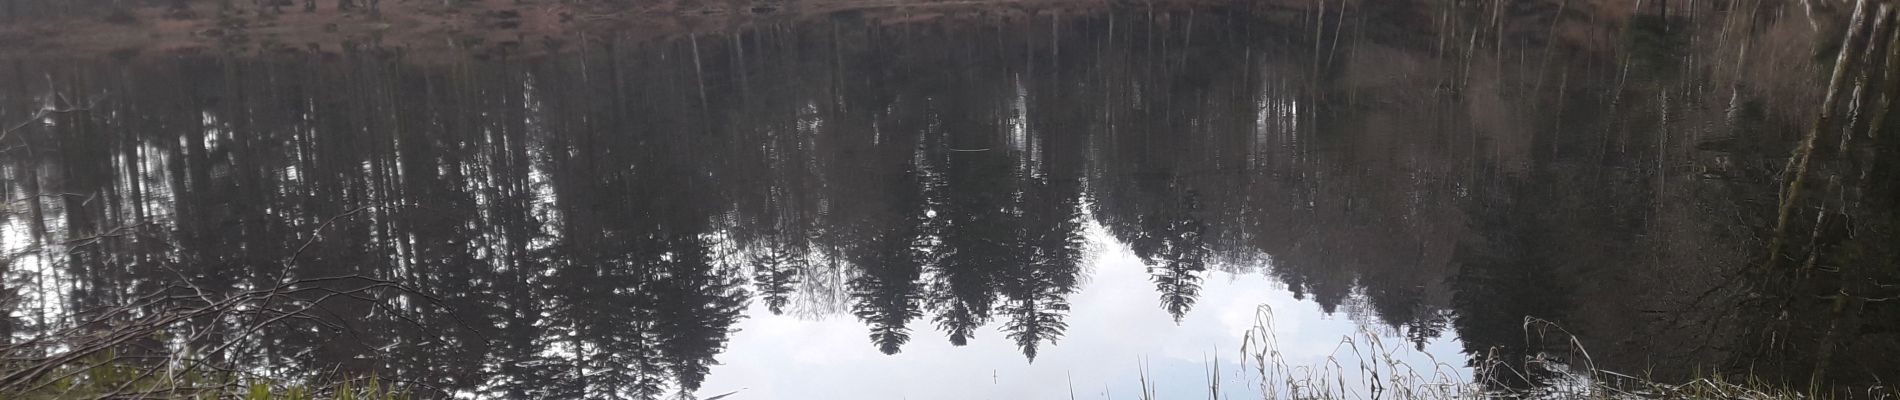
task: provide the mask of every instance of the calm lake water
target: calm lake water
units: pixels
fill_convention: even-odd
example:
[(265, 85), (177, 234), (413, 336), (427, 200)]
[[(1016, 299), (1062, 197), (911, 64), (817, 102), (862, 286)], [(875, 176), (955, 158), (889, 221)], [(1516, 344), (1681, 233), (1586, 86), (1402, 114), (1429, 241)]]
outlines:
[[(1284, 394), (1286, 377), (1344, 377), (1332, 390), (1370, 398), (1372, 381), (1460, 383), (1519, 389), (1580, 379), (1553, 371), (1593, 368), (1674, 381), (1734, 372), (1860, 387), (1900, 378), (1894, 242), (1893, 131), (1883, 135), (1890, 72), (1871, 66), (1849, 69), (1835, 109), (1820, 109), (1841, 37), (1786, 8), (1707, 5), (1613, 18), (1576, 10), (1512, 9), (1503, 23), (1482, 6), (1329, 10), (1127, 10), (885, 24), (854, 15), (657, 40), (587, 39), (524, 42), (561, 50), (552, 56), (412, 61), (393, 48), (315, 55), (16, 61), (0, 65), (0, 123), (30, 122), (1, 140), (6, 293), (0, 336), (22, 341), (133, 303), (136, 316), (209, 297), (298, 283), (283, 301), (310, 305), (296, 319), (241, 312), (183, 321), (134, 352), (207, 352), (218, 362), (277, 376), (376, 375), (431, 394), (507, 398), (653, 398), (682, 392), (733, 399), (964, 399), (1139, 398), (1145, 384), (1164, 398), (1208, 398), (1212, 378), (1222, 399)], [(1788, 153), (1820, 113), (1834, 114), (1786, 223), (1776, 214), (1790, 177)], [(73, 110), (30, 119), (41, 106)]]

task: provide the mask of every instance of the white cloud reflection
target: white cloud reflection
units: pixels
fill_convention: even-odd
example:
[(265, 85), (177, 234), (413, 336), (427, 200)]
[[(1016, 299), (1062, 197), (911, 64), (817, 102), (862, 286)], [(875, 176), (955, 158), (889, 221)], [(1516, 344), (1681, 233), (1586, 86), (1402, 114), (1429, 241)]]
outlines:
[[(709, 396), (738, 391), (729, 400), (774, 399), (1064, 399), (1080, 399), (1138, 399), (1143, 361), (1161, 399), (1209, 399), (1208, 370), (1218, 357), (1222, 399), (1261, 399), (1258, 377), (1240, 365), (1240, 347), (1260, 305), (1271, 307), (1280, 350), (1288, 365), (1323, 365), (1359, 327), (1343, 315), (1326, 316), (1315, 304), (1293, 299), (1291, 293), (1266, 275), (1213, 272), (1205, 280), (1198, 304), (1177, 326), (1162, 308), (1142, 264), (1132, 253), (1097, 229), (1089, 229), (1090, 245), (1097, 250), (1091, 277), (1072, 298), (1067, 335), (1054, 345), (1044, 347), (1035, 362), (1030, 364), (993, 323), (963, 347), (951, 346), (926, 317), (913, 321), (912, 339), (898, 355), (883, 355), (868, 339), (868, 328), (848, 314), (815, 318), (772, 315), (756, 301), (710, 375), (699, 394)], [(1425, 347), (1458, 379), (1469, 379), (1456, 340), (1448, 334)], [(1430, 357), (1412, 350), (1400, 339), (1387, 337), (1385, 348), (1402, 350), (1394, 356), (1411, 366), (1435, 365)]]

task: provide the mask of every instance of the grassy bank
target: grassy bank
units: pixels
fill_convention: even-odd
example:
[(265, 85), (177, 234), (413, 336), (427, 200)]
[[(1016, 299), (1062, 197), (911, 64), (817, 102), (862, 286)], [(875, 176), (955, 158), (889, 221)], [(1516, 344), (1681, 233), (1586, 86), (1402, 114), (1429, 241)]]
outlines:
[[(1365, 329), (1339, 340), (1340, 345), (1318, 365), (1288, 363), (1278, 342), (1271, 309), (1262, 305), (1256, 313), (1254, 326), (1244, 336), (1241, 353), (1249, 377), (1257, 380), (1263, 399), (1406, 399), (1439, 400), (1507, 398), (1548, 399), (1900, 399), (1900, 388), (1875, 387), (1846, 392), (1806, 382), (1774, 381), (1750, 374), (1710, 372), (1685, 381), (1667, 382), (1639, 373), (1627, 373), (1598, 366), (1576, 338), (1555, 323), (1529, 317), (1525, 323), (1527, 342), (1535, 337), (1567, 343), (1566, 348), (1551, 348), (1527, 358), (1511, 357), (1495, 350), (1455, 360), (1438, 359), (1403, 345), (1391, 346), (1383, 335)], [(1219, 388), (1236, 383), (1223, 381), (1218, 372), (1208, 375), (1209, 399), (1226, 399)], [(1160, 400), (1149, 389), (1155, 385), (1143, 376), (1141, 399)], [(1415, 365), (1405, 360), (1423, 358), (1434, 360), (1432, 365)], [(1470, 374), (1459, 373), (1458, 365), (1469, 365)]]
[[(24, 400), (49, 399), (109, 399), (132, 398), (150, 399), (341, 400), (405, 400), (411, 397), (405, 389), (373, 379), (318, 379), (308, 383), (252, 376), (234, 371), (208, 371), (181, 365), (148, 366), (125, 361), (116, 357), (98, 357), (101, 361), (64, 367), (42, 379), (0, 391), (0, 398)], [(0, 370), (0, 374), (13, 374), (18, 369)]]
[[(132, 303), (75, 316), (71, 325), (10, 337), (11, 341), (0, 345), (0, 399), (103, 399), (134, 398), (159, 399), (346, 399), (387, 400), (408, 398), (409, 385), (391, 385), (365, 374), (327, 367), (284, 370), (241, 360), (256, 359), (250, 336), (265, 329), (291, 327), (296, 321), (313, 321), (320, 317), (315, 305), (339, 296), (367, 296), (380, 292), (413, 291), (388, 281), (349, 276), (294, 280), (279, 286), (224, 295), (205, 293), (192, 286), (176, 286), (135, 299)], [(342, 282), (361, 282), (360, 287), (340, 288), (322, 286)], [(212, 327), (190, 325), (217, 321)]]

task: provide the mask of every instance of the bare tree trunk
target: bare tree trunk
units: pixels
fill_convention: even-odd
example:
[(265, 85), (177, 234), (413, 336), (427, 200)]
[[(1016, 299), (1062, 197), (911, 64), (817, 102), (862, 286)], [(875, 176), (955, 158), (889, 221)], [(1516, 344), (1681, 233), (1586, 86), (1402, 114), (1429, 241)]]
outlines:
[(737, 61), (737, 69), (741, 79), (741, 92), (743, 99), (749, 101), (749, 79), (745, 57), (744, 35), (744, 31), (735, 31), (732, 35), (732, 43), (736, 53)]
[(1803, 190), (1812, 153), (1820, 133), (1829, 124), (1830, 116), (1838, 99), (1837, 95), (1845, 77), (1848, 65), (1853, 61), (1854, 48), (1865, 30), (1868, 0), (1858, 0), (1856, 4), (1847, 33), (1836, 59), (1825, 95), (1818, 109), (1818, 113), (1809, 131), (1791, 156), (1783, 172), (1790, 175), (1789, 183), (1779, 205), (1776, 227), (1768, 247), (1768, 256), (1764, 263), (1766, 267), (1778, 264), (1793, 209)]
[(696, 34), (689, 34), (689, 39), (691, 46), (698, 85), (699, 96), (703, 111), (710, 113), (705, 88), (705, 79), (701, 62), (699, 49), (696, 38)]

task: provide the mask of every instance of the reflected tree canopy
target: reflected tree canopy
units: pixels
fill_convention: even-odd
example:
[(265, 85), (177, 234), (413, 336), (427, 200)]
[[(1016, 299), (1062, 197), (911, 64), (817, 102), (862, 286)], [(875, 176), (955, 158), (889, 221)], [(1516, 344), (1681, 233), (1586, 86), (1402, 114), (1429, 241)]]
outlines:
[(1896, 136), (1878, 123), (1854, 122), (1869, 143), (1842, 147), (1837, 200), (1812, 200), (1829, 219), (1806, 213), (1787, 257), (1819, 268), (1760, 271), (1785, 150), (1816, 112), (1818, 65), (1799, 52), (1758, 45), (1814, 42), (1806, 22), (1732, 13), (1719, 3), (1605, 29), (1555, 11), (1514, 11), (1509, 25), (1483, 23), (1487, 10), (1462, 6), (1369, 6), (1319, 15), (1244, 8), (1157, 10), (880, 24), (845, 18), (643, 43), (594, 37), (566, 55), (510, 61), (422, 62), (385, 49), (278, 58), (183, 56), (156, 62), (40, 61), (0, 64), (0, 122), (19, 120), (44, 107), (67, 108), (0, 140), (7, 307), (0, 338), (23, 340), (178, 282), (209, 293), (250, 290), (297, 278), (360, 276), (400, 283), (417, 291), (323, 298), (320, 319), (292, 321), (258, 332), (229, 331), (228, 321), (191, 321), (190, 328), (244, 343), (213, 356), (277, 374), (355, 373), (395, 377), (440, 391), (523, 398), (653, 398), (697, 390), (747, 312), (857, 317), (875, 349), (896, 355), (910, 342), (1004, 335), (1030, 360), (1067, 334), (1069, 302), (1092, 270), (1092, 230), (1126, 246), (1148, 267), (1158, 306), (1178, 320), (1190, 316), (1210, 271), (1271, 276), (1304, 300), (1421, 345), (1454, 332), (1469, 356), (1511, 360), (1558, 353), (1569, 341), (1526, 340), (1526, 316), (1562, 324), (1592, 350), (1599, 364), (1685, 377), (1702, 365), (1803, 379), (1818, 368), (1844, 384), (1894, 378), (1900, 311), (1874, 299), (1894, 297), (1892, 226), (1891, 159), (1857, 154), (1885, 154)]

